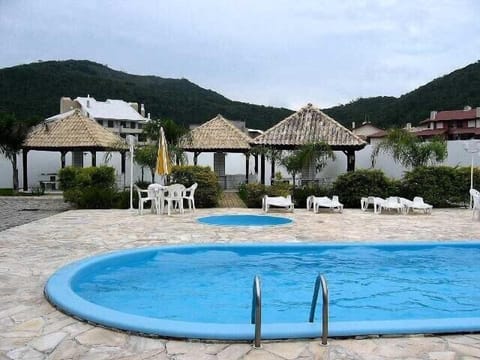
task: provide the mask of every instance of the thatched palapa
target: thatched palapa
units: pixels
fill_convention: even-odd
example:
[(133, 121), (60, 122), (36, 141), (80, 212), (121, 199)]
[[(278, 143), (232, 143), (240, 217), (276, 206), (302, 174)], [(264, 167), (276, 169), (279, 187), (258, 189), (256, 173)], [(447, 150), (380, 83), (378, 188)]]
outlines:
[(180, 146), (183, 150), (193, 152), (206, 152), (210, 151), (219, 152), (245, 152), (249, 150), (252, 139), (246, 134), (239, 129), (228, 120), (221, 115), (217, 115), (217, 116), (201, 125), (191, 130), (189, 134), (183, 137), (180, 142)]
[(30, 150), (59, 151), (65, 150), (68, 151), (93, 151), (114, 150), (127, 149), (125, 141), (93, 120), (81, 114), (80, 110), (76, 109), (67, 113), (48, 119), (37, 126), (29, 133), (23, 145), (23, 149)]
[(291, 115), (269, 129), (263, 134), (254, 139), (254, 143), (257, 145), (269, 146), (284, 149), (294, 149), (306, 144), (322, 142), (326, 143), (334, 150), (359, 150), (366, 146), (366, 142), (336, 121), (311, 104), (309, 104), (295, 113)]

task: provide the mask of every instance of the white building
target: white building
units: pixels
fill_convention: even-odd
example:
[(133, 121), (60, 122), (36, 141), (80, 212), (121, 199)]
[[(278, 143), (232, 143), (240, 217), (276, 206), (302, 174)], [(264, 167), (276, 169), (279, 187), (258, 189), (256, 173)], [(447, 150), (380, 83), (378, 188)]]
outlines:
[(124, 138), (128, 135), (134, 135), (139, 141), (143, 141), (141, 134), (144, 123), (150, 119), (145, 117), (145, 109), (144, 104), (141, 104), (139, 109), (138, 103), (131, 103), (121, 100), (108, 99), (105, 101), (98, 101), (92, 97), (89, 96), (85, 97), (78, 97), (73, 100), (67, 96), (60, 99), (60, 115), (75, 109), (80, 109), (82, 114), (96, 121), (101, 125), (116, 133)]

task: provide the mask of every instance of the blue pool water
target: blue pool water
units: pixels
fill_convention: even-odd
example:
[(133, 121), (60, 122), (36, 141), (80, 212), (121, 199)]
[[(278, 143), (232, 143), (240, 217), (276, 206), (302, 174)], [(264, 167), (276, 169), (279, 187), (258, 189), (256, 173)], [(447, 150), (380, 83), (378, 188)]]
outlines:
[(253, 327), (250, 323), (253, 277), (259, 274), (262, 284), (263, 338), (319, 337), (322, 308), (318, 309), (314, 325), (307, 323), (315, 278), (320, 272), (326, 276), (330, 291), (330, 332), (333, 336), (392, 333), (476, 331), (480, 330), (480, 252), (480, 243), (444, 244), (430, 244), (356, 245), (221, 245), (166, 247), (124, 251), (92, 258), (63, 268), (53, 275), (46, 286), (46, 294), (52, 302), (67, 312), (98, 323), (119, 328), (168, 336), (231, 339), (245, 339), (253, 337)]
[(198, 218), (198, 222), (210, 225), (225, 226), (274, 226), (290, 224), (293, 220), (285, 217), (264, 215), (256, 215), (234, 214), (229, 215), (217, 215), (209, 216)]

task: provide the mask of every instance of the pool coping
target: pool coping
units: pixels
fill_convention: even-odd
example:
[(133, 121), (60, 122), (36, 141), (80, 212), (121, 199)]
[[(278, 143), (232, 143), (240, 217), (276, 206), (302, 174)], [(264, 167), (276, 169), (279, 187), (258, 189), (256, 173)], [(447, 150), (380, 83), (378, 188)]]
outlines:
[[(449, 246), (480, 246), (477, 239), (470, 242), (439, 242), (435, 241), (414, 243), (409, 242), (339, 243), (330, 244), (308, 243), (242, 243), (159, 246), (114, 251), (78, 260), (59, 269), (50, 277), (44, 289), (45, 296), (49, 302), (61, 311), (80, 319), (107, 327), (137, 333), (163, 337), (184, 338), (226, 340), (252, 340), (254, 336), (254, 325), (246, 323), (238, 324), (227, 324), (190, 322), (160, 319), (125, 313), (94, 304), (82, 298), (73, 291), (71, 285), (73, 278), (79, 271), (95, 264), (121, 255), (146, 253), (155, 250), (167, 248), (173, 250), (183, 248), (202, 247), (206, 248), (219, 247), (300, 247), (304, 246), (341, 247), (378, 246), (393, 247), (397, 246), (424, 247), (434, 244)], [(480, 332), (480, 318), (476, 317), (469, 318), (449, 318), (435, 319), (372, 321), (342, 321), (330, 322), (329, 337), (346, 337), (366, 335), (373, 335), (455, 333)], [(321, 322), (306, 323), (288, 323), (262, 324), (262, 339), (272, 339), (315, 338), (321, 336)]]

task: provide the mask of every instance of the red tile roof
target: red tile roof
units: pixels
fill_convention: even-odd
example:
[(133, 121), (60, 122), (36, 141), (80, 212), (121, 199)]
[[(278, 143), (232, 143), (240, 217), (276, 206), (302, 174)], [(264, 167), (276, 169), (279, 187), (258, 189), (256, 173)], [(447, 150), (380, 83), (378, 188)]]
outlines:
[(474, 107), (474, 109), (468, 110), (459, 110), (443, 111), (437, 112), (434, 119), (429, 118), (419, 123), (424, 123), (442, 121), (456, 120), (469, 119), (476, 119), (477, 117), (477, 111)]

